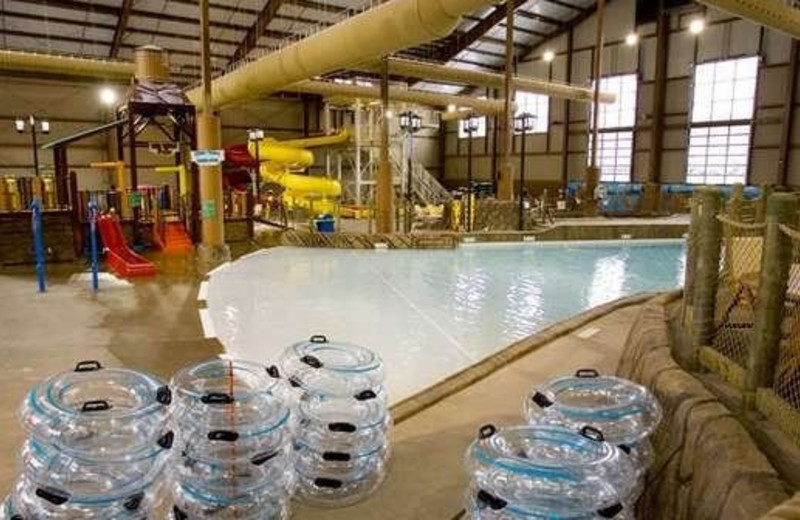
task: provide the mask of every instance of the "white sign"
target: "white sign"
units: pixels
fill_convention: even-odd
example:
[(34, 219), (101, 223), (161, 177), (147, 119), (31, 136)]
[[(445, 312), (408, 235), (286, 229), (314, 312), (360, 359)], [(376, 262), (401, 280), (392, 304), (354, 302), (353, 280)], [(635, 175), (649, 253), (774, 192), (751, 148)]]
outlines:
[(219, 166), (225, 159), (225, 154), (224, 150), (198, 150), (190, 152), (192, 161), (200, 166)]

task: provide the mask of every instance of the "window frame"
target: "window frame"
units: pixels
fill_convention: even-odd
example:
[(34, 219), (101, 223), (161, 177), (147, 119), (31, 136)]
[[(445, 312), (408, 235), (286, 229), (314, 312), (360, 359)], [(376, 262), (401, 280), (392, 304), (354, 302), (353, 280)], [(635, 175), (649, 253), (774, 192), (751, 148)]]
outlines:
[[(602, 136), (605, 134), (615, 134), (618, 140), (624, 134), (630, 133), (632, 137), (631, 145), (630, 166), (627, 173), (627, 180), (618, 180), (619, 173), (612, 173), (613, 179), (604, 179), (603, 168), (598, 151), (598, 166), (601, 171), (601, 175), (600, 182), (611, 183), (633, 183), (636, 149), (637, 125), (641, 79), (640, 71), (632, 72), (613, 74), (600, 77), (602, 91), (602, 81), (610, 78), (625, 77), (632, 77), (635, 79), (636, 91), (634, 99), (633, 112), (633, 126), (601, 126), (598, 130), (598, 141), (602, 142)], [(588, 130), (587, 163), (590, 165), (592, 150), (594, 143), (593, 135), (594, 129), (594, 108), (591, 104), (588, 111), (589, 118), (587, 126)], [(592, 88), (594, 88), (594, 81), (592, 81)], [(602, 114), (598, 118), (599, 124)]]
[[(540, 118), (538, 112), (529, 110), (525, 107), (529, 105), (524, 106), (520, 104), (518, 99), (514, 100), (517, 102), (517, 108), (514, 114), (515, 118), (527, 112), (537, 117), (536, 118), (536, 126), (538, 126), (540, 121), (544, 121), (543, 128), (535, 128), (533, 131), (527, 132), (527, 136), (536, 135), (548, 135), (550, 128), (550, 97), (546, 95), (529, 92), (523, 92), (521, 91), (516, 93), (516, 96), (533, 96), (537, 98), (543, 98), (546, 103), (546, 117)], [(522, 132), (515, 129), (514, 134), (518, 136), (522, 135)], [(534, 102), (537, 107), (539, 102)]]
[[(752, 150), (755, 126), (755, 120), (758, 110), (758, 98), (760, 89), (762, 68), (765, 62), (763, 54), (757, 53), (755, 54), (745, 54), (706, 60), (694, 63), (691, 68), (690, 83), (690, 96), (687, 116), (686, 147), (684, 178), (686, 183), (697, 186), (706, 185), (728, 186), (740, 182), (747, 185), (751, 177), (752, 161)], [(697, 69), (701, 66), (744, 60), (755, 59), (756, 63), (755, 85), (753, 93), (752, 107), (750, 117), (745, 119), (730, 119), (716, 120), (712, 119), (705, 121), (694, 122), (696, 95), (698, 90), (697, 81)], [(727, 137), (730, 138), (732, 129), (742, 126), (749, 126), (749, 137), (747, 145), (747, 160), (744, 170), (744, 176), (740, 181), (736, 179), (728, 180), (728, 175), (723, 173), (723, 183), (709, 183), (708, 180), (710, 176), (708, 172), (703, 173), (703, 182), (690, 182), (690, 158), (692, 154), (692, 132), (696, 129), (708, 129), (710, 134), (713, 128), (727, 128)], [(714, 157), (706, 152), (704, 158)], [(726, 155), (726, 168), (730, 156)], [(713, 97), (711, 103), (711, 111), (713, 114)], [(728, 142), (727, 148), (733, 145)], [(735, 98), (730, 101), (735, 103)], [(736, 81), (734, 76), (734, 86)]]

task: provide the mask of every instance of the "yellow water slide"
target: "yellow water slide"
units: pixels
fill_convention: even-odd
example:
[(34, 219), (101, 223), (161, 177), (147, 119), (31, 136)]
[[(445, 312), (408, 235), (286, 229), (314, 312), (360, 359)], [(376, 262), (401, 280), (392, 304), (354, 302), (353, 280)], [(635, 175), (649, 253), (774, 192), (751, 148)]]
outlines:
[[(268, 139), (260, 144), (258, 156), (262, 163), (260, 168), (262, 180), (284, 186), (284, 202), (288, 205), (309, 208), (321, 213), (332, 212), (336, 202), (341, 194), (341, 186), (338, 181), (326, 178), (314, 177), (299, 173), (315, 163), (314, 153), (308, 149), (344, 144), (351, 137), (347, 129), (334, 134), (329, 136), (283, 141)], [(250, 143), (249, 150), (251, 156), (256, 156), (255, 143)]]

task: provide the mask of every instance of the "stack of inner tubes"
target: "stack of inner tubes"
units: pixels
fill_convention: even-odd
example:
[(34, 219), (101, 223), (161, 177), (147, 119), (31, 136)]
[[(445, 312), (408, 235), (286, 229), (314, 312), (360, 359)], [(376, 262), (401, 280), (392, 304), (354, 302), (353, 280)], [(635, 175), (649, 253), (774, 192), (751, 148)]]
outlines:
[(602, 432), (604, 440), (617, 446), (628, 456), (634, 467), (636, 484), (631, 495), (625, 499), (630, 504), (635, 503), (643, 490), (646, 474), (653, 461), (653, 450), (650, 438), (662, 419), (662, 410), (657, 400), (647, 388), (625, 379), (611, 376), (601, 376), (595, 369), (581, 369), (574, 376), (558, 378), (535, 388), (525, 401), (524, 412), (529, 424), (542, 425), (561, 425), (577, 431), (587, 425)]
[(294, 444), (298, 482), (298, 496), (301, 501), (312, 506), (339, 507), (353, 504), (367, 497), (378, 488), (386, 476), (390, 450), (388, 432), (391, 425), (387, 394), (383, 384), (384, 376), (382, 360), (375, 353), (363, 347), (349, 344), (329, 342), (324, 336), (313, 336), (310, 340), (292, 345), (283, 354), (280, 363), (282, 373), (291, 386), (298, 423)]
[(78, 363), (74, 371), (59, 374), (34, 387), (28, 394), (21, 408), (20, 415), (27, 437), (22, 453), (23, 470), (14, 490), (1, 509), (0, 517), (16, 520), (37, 519), (97, 519), (142, 520), (155, 517), (161, 505), (163, 472), (175, 436), (166, 428), (172, 393), (164, 383), (151, 375), (131, 370), (104, 367), (96, 360)]
[(618, 520), (633, 520), (633, 511), (624, 505), (625, 498), (632, 492), (631, 481), (634, 470), (626, 455), (618, 447), (604, 441), (601, 434), (589, 426), (579, 431), (557, 426), (521, 426), (498, 429), (491, 425), (483, 427), (468, 450), (465, 461), (471, 479), (466, 501), (466, 517), (474, 520), (555, 519), (580, 520), (611, 518)]
[(171, 385), (174, 390), (175, 400), (171, 423), (176, 435), (171, 466), (172, 515), (175, 520), (214, 518), (276, 520), (288, 517), (296, 479), (293, 467), (292, 420), (283, 385), (276, 374), (265, 366), (244, 361), (212, 360), (183, 369), (173, 377)]

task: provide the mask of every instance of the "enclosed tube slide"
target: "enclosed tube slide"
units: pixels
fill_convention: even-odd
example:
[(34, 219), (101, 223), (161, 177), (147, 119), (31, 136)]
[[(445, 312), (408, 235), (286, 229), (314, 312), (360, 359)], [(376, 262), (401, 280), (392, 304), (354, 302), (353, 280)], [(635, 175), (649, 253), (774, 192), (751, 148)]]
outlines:
[[(347, 129), (329, 136), (284, 141), (266, 140), (261, 143), (257, 155), (255, 143), (249, 143), (248, 150), (251, 156), (258, 156), (261, 162), (260, 171), (263, 180), (285, 187), (284, 199), (287, 204), (310, 208), (312, 201), (319, 200), (328, 201), (336, 199), (341, 196), (341, 186), (338, 181), (294, 173), (310, 167), (315, 161), (314, 155), (308, 148), (331, 146), (345, 143), (351, 137)], [(329, 206), (324, 203), (322, 207)]]
[[(462, 17), (494, 2), (490, 0), (392, 0), (328, 28), (282, 49), (259, 58), (215, 79), (212, 83), (212, 102), (217, 108), (258, 98), (298, 82), (353, 65), (378, 59), (400, 50), (445, 37), (457, 29)], [(186, 93), (193, 103), (198, 104), (202, 96), (202, 89), (198, 87)]]

